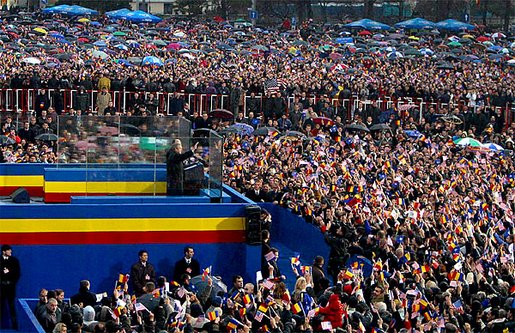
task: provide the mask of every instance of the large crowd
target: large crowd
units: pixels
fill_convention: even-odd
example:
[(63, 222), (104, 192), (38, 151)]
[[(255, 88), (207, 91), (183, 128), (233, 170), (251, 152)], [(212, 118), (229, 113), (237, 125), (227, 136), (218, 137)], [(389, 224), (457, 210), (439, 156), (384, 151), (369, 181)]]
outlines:
[[(22, 125), (13, 123), (16, 114), (2, 115), (2, 132), (11, 139), (4, 144), (0, 156), (5, 162), (81, 162), (80, 151), (64, 158), (52, 143), (35, 138), (41, 134), (58, 134), (61, 142), (79, 140), (90, 116), (146, 117), (163, 113), (188, 118), (195, 128), (212, 128), (224, 134), (224, 181), (256, 202), (276, 202), (319, 228), (331, 250), (328, 259), (316, 257), (310, 270), (298, 268), (296, 257), (291, 264), (298, 276), (294, 291), (288, 292), (275, 261), (277, 253), (265, 235), (262, 270), (265, 278), (259, 285), (243, 284), (241, 277), (235, 277), (233, 290), (211, 296), (213, 277), (203, 274), (208, 286), (199, 291), (189, 287), (188, 276), (180, 276), (163, 292), (164, 281), (153, 279), (140, 286), (136, 300), (130, 299), (122, 276), (120, 288), (103, 300), (59, 310), (69, 314), (66, 325), (73, 323), (73, 313), (82, 313), (83, 321), (110, 323), (87, 326), (93, 331), (201, 331), (286, 332), (333, 330), (340, 332), (515, 332), (515, 250), (514, 246), (515, 172), (513, 149), (515, 130), (507, 105), (513, 102), (514, 73), (509, 61), (515, 49), (510, 37), (491, 38), (478, 31), (457, 34), (429, 31), (410, 36), (403, 32), (368, 35), (354, 32), (352, 44), (335, 41), (347, 35), (333, 27), (307, 22), (295, 30), (247, 28), (236, 29), (218, 21), (169, 21), (153, 26), (110, 22), (102, 17), (94, 24), (57, 17), (51, 19), (35, 15), (27, 19), (21, 15), (4, 18), (1, 61), (4, 88), (53, 89), (51, 97), (42, 90), (35, 103), (35, 114)], [(236, 119), (219, 121), (208, 114), (191, 114), (181, 93), (228, 94), (230, 111)], [(367, 100), (410, 97), (446, 105), (437, 109), (431, 107), (418, 114), (409, 108), (382, 108), (375, 102), (346, 107), (337, 102), (356, 95)], [(60, 89), (102, 90), (93, 104), (86, 93), (69, 105), (64, 105)], [(109, 91), (141, 92), (123, 109), (112, 104)], [(153, 55), (163, 60), (163, 65), (139, 66), (134, 59)], [(150, 95), (159, 92), (175, 94), (172, 102), (159, 106)], [(59, 292), (39, 310), (45, 314), (62, 305)], [(69, 126), (55, 127), (59, 117), (69, 117)], [(28, 57), (41, 59), (41, 65), (22, 61)], [(81, 290), (87, 295), (90, 284), (81, 281)], [(46, 27), (48, 33), (35, 32), (35, 27)], [(251, 96), (250, 103), (242, 103), (245, 96)], [(295, 96), (290, 104), (285, 96)]]

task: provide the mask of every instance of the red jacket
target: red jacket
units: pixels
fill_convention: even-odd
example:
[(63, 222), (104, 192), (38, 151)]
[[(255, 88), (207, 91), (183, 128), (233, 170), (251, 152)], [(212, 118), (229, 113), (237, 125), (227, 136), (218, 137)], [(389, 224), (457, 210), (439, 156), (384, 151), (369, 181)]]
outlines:
[(342, 327), (342, 317), (344, 312), (342, 303), (341, 303), (337, 294), (332, 294), (329, 299), (329, 301), (326, 307), (321, 307), (319, 313), (323, 315), (323, 321), (330, 321), (333, 328)]

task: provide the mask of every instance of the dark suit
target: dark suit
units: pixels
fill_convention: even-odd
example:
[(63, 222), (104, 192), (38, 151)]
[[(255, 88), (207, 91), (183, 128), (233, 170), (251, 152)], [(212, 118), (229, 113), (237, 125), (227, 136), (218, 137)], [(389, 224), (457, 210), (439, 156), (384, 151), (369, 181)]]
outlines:
[(71, 297), (70, 299), (71, 305), (76, 304), (83, 303), (83, 307), (90, 306), (94, 307), (97, 302), (96, 301), (96, 295), (85, 288), (80, 288), (78, 293)]
[(174, 280), (178, 282), (183, 274), (188, 274), (192, 277), (194, 277), (200, 275), (200, 267), (199, 263), (196, 259), (192, 258), (190, 263), (188, 264), (185, 259), (186, 258), (181, 258), (180, 260), (175, 263), (173, 277), (174, 275)]
[(132, 265), (131, 269), (130, 280), (132, 281), (135, 294), (138, 297), (144, 293), (143, 288), (147, 282), (151, 282), (155, 283), (155, 271), (153, 265), (148, 262), (147, 261), (145, 266), (139, 261), (133, 265)]
[[(15, 296), (16, 284), (20, 276), (20, 265), (18, 259), (12, 256), (7, 257), (7, 259), (4, 259), (3, 255), (0, 254), (0, 310), (9, 309), (8, 311), (10, 315), (11, 322), (14, 328), (17, 329), (17, 322), (15, 310)], [(0, 320), (2, 317), (2, 311), (0, 311)]]
[(194, 155), (192, 151), (188, 151), (184, 153), (180, 154), (170, 150), (167, 153), (167, 195), (182, 195), (184, 191), (184, 167), (183, 162)]

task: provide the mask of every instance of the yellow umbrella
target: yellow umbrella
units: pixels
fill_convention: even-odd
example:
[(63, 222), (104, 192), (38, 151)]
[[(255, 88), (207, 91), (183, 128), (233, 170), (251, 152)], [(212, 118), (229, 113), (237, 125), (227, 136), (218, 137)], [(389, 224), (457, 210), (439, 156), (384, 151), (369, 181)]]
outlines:
[(47, 33), (49, 32), (44, 29), (40, 27), (37, 27), (33, 29), (36, 32), (38, 32), (42, 34), (46, 34), (44, 35), (49, 34)]
[(474, 39), (474, 36), (473, 36), (469, 34), (466, 34), (461, 37), (463, 38), (467, 38)]
[(79, 21), (78, 22), (82, 23), (86, 23), (91, 21), (87, 18), (81, 18), (77, 20)]
[(290, 47), (288, 51), (289, 51), (290, 54), (296, 54), (297, 50), (295, 47)]
[(421, 39), (415, 36), (410, 36), (409, 39), (412, 40), (417, 41)]

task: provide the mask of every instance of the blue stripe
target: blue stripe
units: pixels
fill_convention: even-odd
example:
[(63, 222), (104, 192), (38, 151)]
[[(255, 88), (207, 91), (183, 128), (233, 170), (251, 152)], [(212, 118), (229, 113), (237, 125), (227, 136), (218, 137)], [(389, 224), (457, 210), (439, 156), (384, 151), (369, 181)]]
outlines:
[(45, 173), (44, 175), (45, 181), (54, 182), (54, 181), (61, 182), (103, 182), (107, 181), (120, 182), (150, 182), (157, 181), (162, 182), (166, 181), (166, 169), (161, 168), (148, 170), (148, 169), (137, 168), (128, 170), (126, 169), (114, 169), (98, 168), (78, 169), (74, 168), (72, 169), (45, 169)]
[(178, 218), (198, 218), (221, 217), (245, 217), (244, 204), (225, 204), (223, 203), (214, 205), (205, 203), (191, 204), (178, 203), (174, 204), (169, 203), (157, 204), (138, 204), (111, 204), (99, 206), (97, 204), (71, 205), (65, 204), (59, 205), (17, 204), (5, 204), (1, 206), (0, 224), (2, 218), (7, 219), (31, 219), (35, 218), (46, 219), (101, 218), (162, 218), (172, 216)]
[[(142, 163), (134, 164), (59, 164), (61, 165), (54, 164), (50, 164), (36, 163), (32, 164), (28, 163), (12, 163), (7, 164), (0, 164), (0, 175), (44, 175), (44, 169), (52, 169), (57, 168), (61, 169), (72, 168), (94, 168), (100, 166), (103, 168), (118, 169), (132, 169), (136, 168), (149, 169), (154, 169), (154, 165), (154, 164), (140, 164)], [(161, 163), (155, 165), (158, 169), (160, 168), (164, 168), (165, 164)]]
[(166, 203), (170, 204), (177, 203), (184, 203), (188, 204), (199, 203), (210, 203), (210, 198), (207, 196), (122, 196), (118, 197), (108, 196), (97, 196), (93, 197), (79, 196), (71, 196), (71, 204), (81, 204), (79, 205), (88, 204), (141, 204), (146, 203), (157, 204)]

